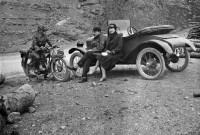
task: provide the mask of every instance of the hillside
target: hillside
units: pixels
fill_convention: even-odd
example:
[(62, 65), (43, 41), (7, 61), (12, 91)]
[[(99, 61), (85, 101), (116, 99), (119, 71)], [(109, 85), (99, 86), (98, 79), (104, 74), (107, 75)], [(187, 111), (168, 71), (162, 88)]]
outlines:
[(190, 21), (196, 21), (196, 18), (198, 18), (198, 1), (176, 0), (66, 0), (5, 0), (0, 0), (0, 45), (0, 52), (10, 52), (18, 50), (20, 48), (25, 48), (31, 39), (36, 30), (38, 24), (42, 24), (47, 26), (50, 29), (49, 34), (51, 35), (54, 42), (59, 41), (67, 42), (65, 43), (76, 41), (89, 35), (93, 26), (100, 25), (105, 31), (107, 24), (107, 20), (112, 19), (130, 19), (132, 25), (139, 29), (147, 26), (163, 24), (170, 24), (175, 25), (177, 29), (187, 28)]

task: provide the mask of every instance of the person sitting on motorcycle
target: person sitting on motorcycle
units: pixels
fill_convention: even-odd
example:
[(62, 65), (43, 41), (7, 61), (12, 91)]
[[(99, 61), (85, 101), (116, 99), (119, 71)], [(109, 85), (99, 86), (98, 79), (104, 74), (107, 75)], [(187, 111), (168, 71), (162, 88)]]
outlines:
[[(88, 82), (87, 81), (87, 74), (89, 71), (90, 67), (96, 60), (96, 55), (93, 53), (99, 53), (103, 51), (105, 47), (104, 44), (104, 43), (106, 40), (106, 36), (102, 35), (101, 32), (101, 28), (97, 27), (94, 27), (93, 30), (93, 34), (94, 38), (90, 39), (90, 41), (87, 41), (87, 46), (88, 50), (84, 55), (79, 61), (77, 64), (79, 68), (80, 67), (81, 69), (83, 66), (83, 71), (82, 78), (78, 83)], [(78, 68), (76, 67), (74, 67), (74, 71), (75, 70)]]
[(35, 67), (40, 70), (46, 70), (41, 66), (40, 65), (40, 59), (42, 56), (45, 48), (46, 42), (51, 48), (52, 46), (52, 44), (45, 32), (48, 30), (46, 27), (42, 26), (38, 26), (38, 28), (36, 34), (34, 35), (31, 48), (30, 48), (32, 56), (34, 57), (36, 61), (35, 62)]

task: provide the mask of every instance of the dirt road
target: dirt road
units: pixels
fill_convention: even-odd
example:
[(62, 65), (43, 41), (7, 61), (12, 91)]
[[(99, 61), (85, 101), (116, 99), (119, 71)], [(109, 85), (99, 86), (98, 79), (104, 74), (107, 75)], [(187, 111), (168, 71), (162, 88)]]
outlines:
[(14, 125), (19, 125), (19, 129), (20, 135), (94, 135), (195, 135), (200, 134), (200, 99), (192, 96), (193, 92), (200, 92), (200, 60), (192, 59), (189, 66), (185, 71), (178, 73), (173, 73), (167, 70), (165, 72), (161, 79), (152, 81), (142, 79), (137, 72), (136, 68), (120, 70), (118, 67), (108, 73), (108, 81), (101, 83), (97, 83), (100, 78), (100, 74), (97, 74), (89, 78), (89, 82), (82, 84), (77, 83), (78, 79), (74, 77), (71, 81), (61, 83), (49, 80), (48, 81), (32, 82), (28, 82), (26, 78), (15, 78), (7, 80), (3, 88), (0, 89), (0, 95), (14, 90), (26, 83), (32, 84), (33, 88), (39, 92), (34, 104), (36, 108), (36, 112), (31, 114), (27, 113), (23, 114), (21, 121), (11, 125), (6, 126), (3, 135), (8, 135)]
[[(21, 60), (20, 53), (10, 53), (8, 54), (0, 55), (0, 73), (5, 75), (7, 79), (8, 78), (15, 77), (20, 75), (24, 75), (23, 68), (21, 66)], [(66, 47), (65, 47), (64, 51), (65, 53), (65, 59), (68, 63), (70, 56), (70, 54), (68, 54), (68, 50), (74, 46), (74, 43), (71, 44), (70, 44)]]

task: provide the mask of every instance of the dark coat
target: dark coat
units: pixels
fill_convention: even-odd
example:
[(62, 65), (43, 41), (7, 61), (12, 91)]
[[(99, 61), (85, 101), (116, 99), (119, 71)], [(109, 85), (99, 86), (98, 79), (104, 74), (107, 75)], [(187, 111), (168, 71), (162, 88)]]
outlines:
[(41, 34), (37, 32), (34, 36), (33, 39), (32, 45), (32, 49), (39, 49), (37, 48), (42, 46), (45, 47), (46, 43), (50, 46), (52, 46), (52, 44), (47, 35), (45, 34)]
[(94, 51), (100, 52), (104, 51), (105, 48), (106, 36), (105, 36), (101, 34), (99, 35), (96, 37), (95, 37), (90, 41), (86, 41), (87, 43), (87, 49), (90, 49)]
[(45, 33), (41, 34), (38, 32), (34, 35), (32, 43), (32, 45), (29, 51), (31, 56), (32, 56), (37, 59), (39, 59), (41, 56), (43, 52), (42, 50), (36, 52), (36, 50), (40, 50), (38, 49), (43, 46), (44, 48), (46, 44), (46, 43), (50, 46), (52, 47), (52, 44), (50, 40), (46, 34)]
[(108, 50), (112, 51), (110, 52), (112, 53), (107, 55), (109, 56), (103, 56), (101, 55), (97, 56), (97, 58), (99, 61), (101, 66), (107, 71), (108, 71), (115, 67), (115, 65), (121, 58), (121, 51), (123, 43), (122, 36), (116, 33), (113, 34), (108, 36), (108, 38), (106, 42), (106, 46), (105, 51)]

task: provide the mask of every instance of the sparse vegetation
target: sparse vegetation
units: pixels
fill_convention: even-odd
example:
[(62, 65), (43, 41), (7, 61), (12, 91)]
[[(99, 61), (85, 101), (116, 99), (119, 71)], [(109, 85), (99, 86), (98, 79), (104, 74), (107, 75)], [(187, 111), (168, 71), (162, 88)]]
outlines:
[[(177, 29), (187, 28), (190, 21), (198, 21), (198, 15), (200, 14), (198, 11), (198, 1), (174, 0), (166, 0), (168, 1), (160, 0), (92, 0), (80, 0), (82, 1), (74, 0), (59, 0), (55, 1), (41, 0), (22, 0), (18, 1), (12, 0), (0, 0), (0, 14), (1, 18), (0, 23), (2, 27), (0, 29), (1, 34), (0, 35), (0, 46), (1, 44), (0, 51), (1, 53), (10, 52), (16, 51), (17, 46), (24, 49), (27, 39), (33, 35), (36, 29), (38, 24), (42, 24), (48, 26), (52, 33), (54, 33), (54, 38), (58, 38), (55, 40), (64, 39), (68, 41), (73, 41), (78, 39), (91, 33), (92, 25), (99, 25), (105, 30), (107, 26), (107, 21), (110, 19), (130, 19), (132, 24), (138, 29), (143, 28), (147, 26), (163, 24), (170, 24), (175, 25)], [(55, 24), (63, 20), (67, 20), (64, 24), (60, 26), (56, 26)]]

